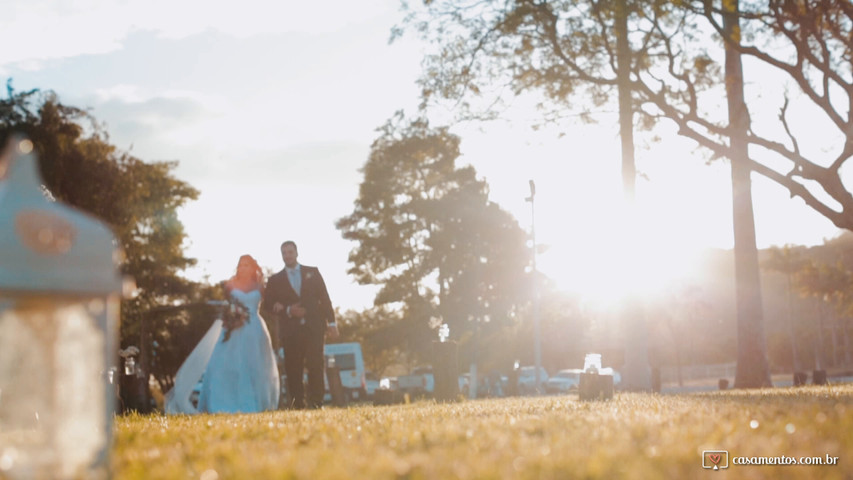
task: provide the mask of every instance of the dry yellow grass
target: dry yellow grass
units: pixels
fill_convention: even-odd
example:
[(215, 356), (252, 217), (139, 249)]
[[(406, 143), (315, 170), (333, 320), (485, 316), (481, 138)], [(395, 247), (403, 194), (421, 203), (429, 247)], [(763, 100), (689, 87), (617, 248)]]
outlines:
[[(238, 478), (268, 479), (349, 478), (382, 479), (526, 479), (699, 478), (811, 478), (834, 479), (853, 478), (853, 385), (719, 392), (693, 395), (617, 394), (613, 401), (581, 402), (574, 396), (497, 399), (444, 404), (426, 402), (384, 407), (364, 406), (308, 412), (287, 411), (248, 415), (152, 416), (118, 417), (113, 467), (116, 479), (173, 479), (202, 478), (206, 480)], [(718, 473), (702, 469), (702, 450), (727, 450), (732, 457), (839, 457), (837, 466), (797, 465), (732, 466)]]

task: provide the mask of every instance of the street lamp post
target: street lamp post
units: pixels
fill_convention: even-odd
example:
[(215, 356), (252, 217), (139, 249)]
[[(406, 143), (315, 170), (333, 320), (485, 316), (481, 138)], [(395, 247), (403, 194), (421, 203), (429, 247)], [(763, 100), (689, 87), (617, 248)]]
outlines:
[(539, 308), (539, 301), (538, 276), (536, 261), (537, 251), (535, 232), (535, 184), (533, 180), (529, 180), (530, 196), (525, 199), (531, 203), (531, 236), (533, 253), (532, 260), (533, 293), (534, 339), (535, 379), (535, 388), (537, 393), (541, 391), (541, 381), (540, 377), (541, 365), (541, 334)]

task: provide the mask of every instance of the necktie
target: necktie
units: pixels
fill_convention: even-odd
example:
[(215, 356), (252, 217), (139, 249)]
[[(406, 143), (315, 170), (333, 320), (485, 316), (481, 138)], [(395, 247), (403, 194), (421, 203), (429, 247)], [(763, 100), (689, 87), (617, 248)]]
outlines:
[(289, 269), (288, 267), (287, 271), (290, 283), (293, 288), (297, 294), (297, 295), (301, 295), (301, 277), (299, 269), (293, 268), (295, 269)]

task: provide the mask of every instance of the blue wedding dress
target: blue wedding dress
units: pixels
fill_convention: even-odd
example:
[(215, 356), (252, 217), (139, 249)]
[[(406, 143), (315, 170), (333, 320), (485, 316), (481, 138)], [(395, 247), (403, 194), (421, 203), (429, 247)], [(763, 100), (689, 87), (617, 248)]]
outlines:
[[(234, 288), (230, 294), (249, 309), (249, 319), (247, 323), (231, 332), (228, 340), (224, 341), (225, 334), (221, 320), (217, 320), (185, 361), (176, 375), (175, 386), (166, 397), (166, 413), (249, 413), (277, 409), (280, 391), (280, 378), (267, 327), (258, 313), (261, 296), (260, 290), (253, 290), (247, 293)], [(202, 379), (197, 408), (188, 400), (200, 378)]]

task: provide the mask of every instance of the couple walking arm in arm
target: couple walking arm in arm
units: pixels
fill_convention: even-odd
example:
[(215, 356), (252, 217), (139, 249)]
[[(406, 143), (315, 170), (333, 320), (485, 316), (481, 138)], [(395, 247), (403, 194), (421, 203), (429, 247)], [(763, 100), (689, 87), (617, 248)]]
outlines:
[[(280, 376), (274, 353), (273, 344), (284, 348), (288, 399), (285, 403), (290, 408), (319, 408), (322, 404), (324, 393), (324, 344), (326, 335), (333, 340), (338, 336), (332, 305), (324, 282), (317, 268), (298, 265), (296, 243), (288, 241), (280, 246), (285, 269), (269, 278), (265, 287), (261, 269), (250, 255), (240, 257), (236, 274), (226, 284), (228, 297), (247, 308), (242, 319), (217, 320), (177, 372), (174, 386), (167, 395), (166, 413), (233, 412), (256, 412), (278, 408)], [(307, 403), (302, 381), (305, 368), (308, 372)], [(261, 316), (269, 322), (273, 330), (272, 338)], [(194, 392), (198, 392), (198, 406), (191, 401)]]

